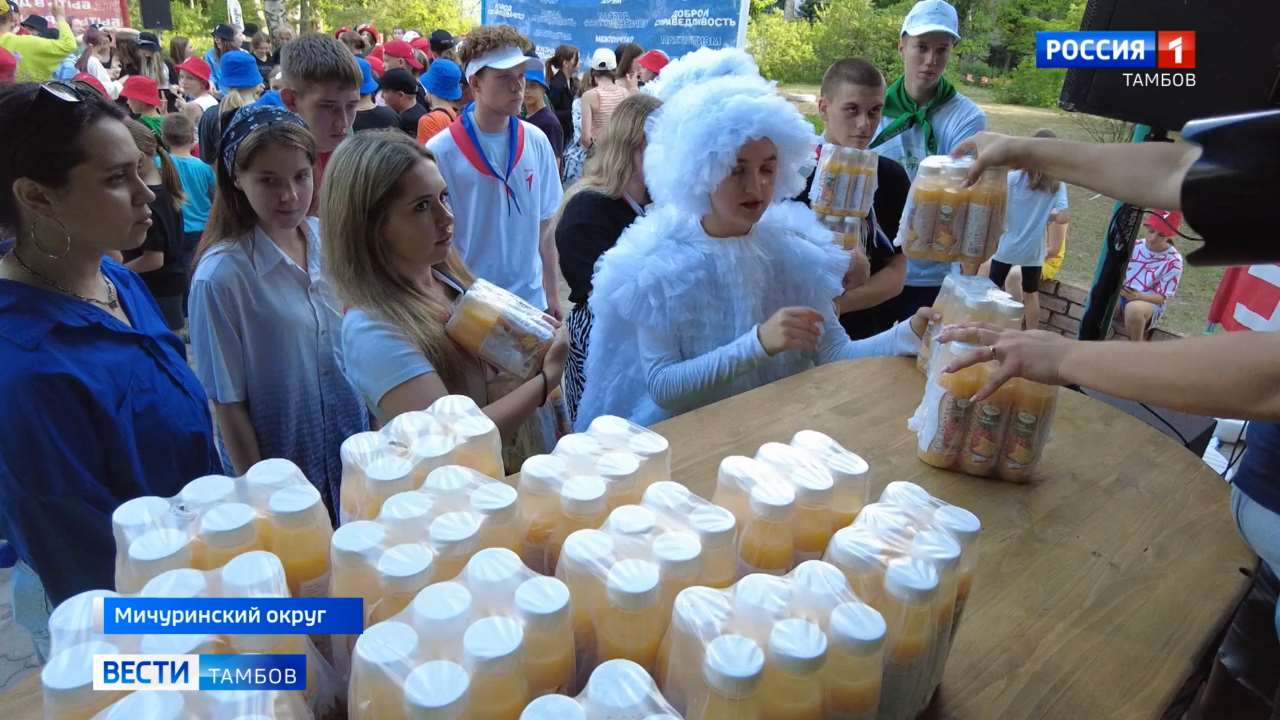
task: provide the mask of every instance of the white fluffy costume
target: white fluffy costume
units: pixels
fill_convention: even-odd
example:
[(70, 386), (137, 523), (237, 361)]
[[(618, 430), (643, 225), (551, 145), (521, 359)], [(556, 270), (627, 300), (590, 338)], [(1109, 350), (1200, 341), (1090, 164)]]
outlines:
[[(585, 371), (586, 383), (575, 424), (580, 431), (599, 415), (614, 414), (647, 425), (833, 360), (914, 352), (919, 343), (907, 322), (865, 341), (850, 341), (834, 315), (832, 300), (840, 294), (849, 258), (806, 206), (785, 200), (802, 191), (818, 140), (805, 118), (755, 72), (746, 76), (725, 75), (685, 85), (657, 111), (648, 130), (644, 166), (654, 209), (633, 223), (597, 264), (590, 303), (595, 316)], [(731, 173), (742, 145), (762, 137), (771, 140), (778, 149), (778, 170), (771, 207), (745, 237), (712, 238), (702, 229), (701, 218), (710, 212), (710, 193)], [(769, 357), (760, 344), (756, 327), (788, 306), (810, 306), (824, 315), (818, 352), (788, 351)], [(723, 56), (737, 50), (703, 55), (711, 63), (721, 67), (735, 65)]]

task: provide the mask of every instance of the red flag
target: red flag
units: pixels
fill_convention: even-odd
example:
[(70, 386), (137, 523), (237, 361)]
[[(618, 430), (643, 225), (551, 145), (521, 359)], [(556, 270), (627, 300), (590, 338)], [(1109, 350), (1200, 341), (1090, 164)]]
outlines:
[(1280, 264), (1261, 265), (1234, 267), (1227, 270), (1215, 294), (1209, 313), (1208, 322), (1221, 324), (1224, 330), (1280, 331)]

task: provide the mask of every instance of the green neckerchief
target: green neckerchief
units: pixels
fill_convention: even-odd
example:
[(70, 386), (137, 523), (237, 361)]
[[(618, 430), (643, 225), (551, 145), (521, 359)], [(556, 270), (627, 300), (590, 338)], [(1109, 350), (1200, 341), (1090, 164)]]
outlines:
[(891, 123), (882, 130), (869, 146), (874, 148), (904, 132), (915, 125), (919, 125), (924, 135), (927, 154), (932, 155), (938, 154), (938, 141), (928, 117), (937, 109), (953, 98), (958, 92), (944, 76), (940, 81), (933, 97), (925, 106), (921, 106), (907, 94), (903, 78), (899, 78), (887, 88), (884, 110), (884, 116), (892, 119)]

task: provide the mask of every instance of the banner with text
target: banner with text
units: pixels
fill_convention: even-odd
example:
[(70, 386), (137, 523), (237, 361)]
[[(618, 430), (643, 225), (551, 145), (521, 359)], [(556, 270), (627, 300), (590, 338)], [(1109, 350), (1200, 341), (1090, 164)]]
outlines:
[(485, 0), (482, 6), (482, 24), (510, 24), (535, 43), (540, 57), (549, 58), (557, 45), (566, 44), (578, 47), (583, 65), (595, 49), (601, 47), (612, 49), (623, 42), (635, 42), (645, 49), (661, 49), (674, 59), (702, 47), (745, 47), (749, 0)]
[[(88, 25), (97, 24), (109, 27), (121, 27), (130, 24), (125, 0), (68, 0), (66, 11), (67, 19), (75, 34), (79, 35)], [(29, 15), (43, 15), (53, 28), (52, 0), (16, 0), (19, 7), (20, 15), (24, 18)]]

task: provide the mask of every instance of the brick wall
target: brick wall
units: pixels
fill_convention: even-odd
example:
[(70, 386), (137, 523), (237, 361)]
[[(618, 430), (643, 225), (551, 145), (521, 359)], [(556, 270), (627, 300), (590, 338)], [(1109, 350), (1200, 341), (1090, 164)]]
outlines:
[[(1064, 282), (1052, 281), (1042, 281), (1040, 285), (1040, 328), (1070, 337), (1077, 337), (1088, 294), (1087, 290)], [(1111, 337), (1119, 339), (1127, 339), (1127, 333), (1122, 322), (1113, 319)], [(1180, 337), (1157, 327), (1152, 333), (1151, 340), (1164, 340)]]

